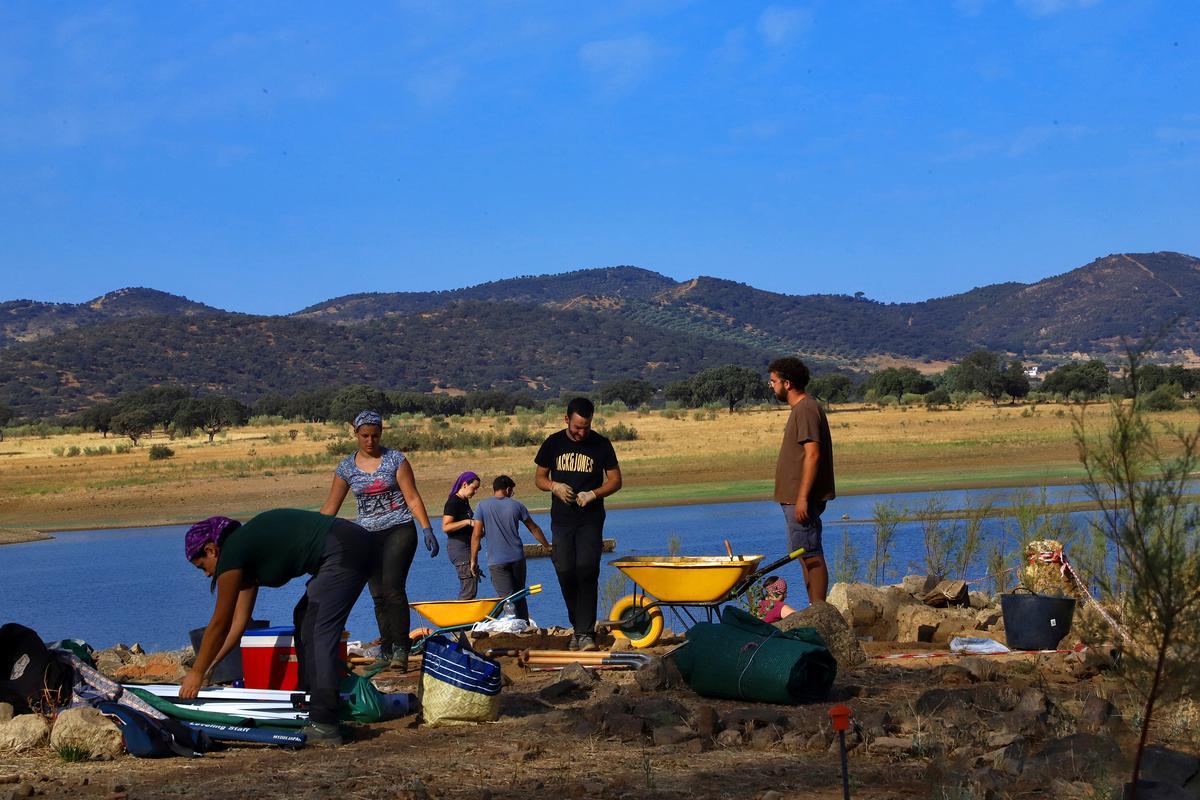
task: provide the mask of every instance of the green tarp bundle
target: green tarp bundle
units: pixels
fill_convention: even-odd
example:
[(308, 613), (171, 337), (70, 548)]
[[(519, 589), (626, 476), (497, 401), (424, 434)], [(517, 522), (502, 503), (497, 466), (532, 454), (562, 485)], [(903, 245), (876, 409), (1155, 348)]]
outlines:
[(783, 631), (733, 606), (723, 608), (720, 624), (698, 623), (687, 632), (687, 642), (674, 657), (680, 672), (693, 690), (702, 696), (782, 704), (797, 704), (825, 699), (836, 675), (837, 664), (819, 633), (814, 628), (799, 628)]

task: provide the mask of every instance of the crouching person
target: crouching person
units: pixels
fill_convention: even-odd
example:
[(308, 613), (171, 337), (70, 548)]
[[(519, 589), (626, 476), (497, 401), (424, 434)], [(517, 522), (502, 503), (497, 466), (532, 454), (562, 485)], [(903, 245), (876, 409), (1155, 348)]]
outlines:
[(212, 579), (216, 594), (215, 607), (191, 671), (184, 678), (179, 695), (183, 699), (195, 699), (211, 668), (239, 644), (251, 618), (259, 586), (279, 587), (300, 576), (309, 575), (305, 592), (294, 609), (295, 636), (301, 689), (310, 692), (309, 722), (303, 730), (310, 745), (334, 745), (343, 743), (339, 731), (340, 639), (349, 615), (371, 574), (374, 549), (372, 535), (355, 523), (314, 512), (280, 508), (259, 514), (243, 525), (226, 517), (212, 517), (192, 526), (185, 535), (185, 557)]

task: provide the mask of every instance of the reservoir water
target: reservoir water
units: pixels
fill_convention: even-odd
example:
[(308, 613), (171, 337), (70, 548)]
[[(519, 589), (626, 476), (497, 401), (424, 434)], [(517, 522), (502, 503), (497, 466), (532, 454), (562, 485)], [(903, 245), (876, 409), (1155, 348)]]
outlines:
[[(54, 539), (0, 547), (0, 624), (14, 620), (35, 629), (45, 640), (80, 637), (99, 649), (120, 642), (140, 642), (147, 650), (172, 649), (186, 645), (188, 630), (206, 625), (214, 604), (207, 579), (183, 558), (183, 526), (56, 533)], [(616, 553), (605, 555), (601, 578), (601, 618), (608, 616), (605, 589), (615, 571), (607, 563), (621, 555), (666, 554), (674, 539), (683, 555), (722, 555), (727, 538), (736, 553), (765, 555), (769, 561), (787, 553), (780, 506), (770, 502), (734, 503), (609, 510), (604, 535), (617, 540)], [(850, 537), (864, 565), (871, 555), (872, 509), (877, 500), (913, 510), (935, 497), (949, 509), (987, 501), (1004, 506), (1020, 493), (1036, 495), (1039, 491), (1005, 489), (848, 496), (833, 501), (824, 515), (826, 558), (836, 563), (845, 537)], [(408, 582), (410, 600), (451, 599), (457, 595), (457, 580), (444, 552), (435, 560), (420, 546)], [(544, 592), (530, 599), (530, 613), (540, 625), (567, 625), (552, 563), (545, 558), (529, 560), (528, 583), (542, 583)], [(924, 572), (921, 526), (911, 522), (900, 524), (893, 547), (889, 581), (911, 572)], [(280, 589), (263, 589), (254, 616), (279, 624), (291, 624), (291, 610), (304, 588), (298, 579)], [(378, 635), (369, 594), (364, 591), (347, 624), (353, 639), (371, 640)], [(789, 601), (798, 608), (806, 604), (799, 565), (789, 565), (781, 571), (791, 586)], [(1085, 500), (1080, 487), (1052, 487), (1046, 490), (1051, 503)], [(984, 535), (989, 539), (1002, 535), (1006, 522), (996, 517), (985, 522)], [(549, 534), (548, 514), (536, 514), (535, 518)], [(976, 563), (968, 577), (984, 574), (983, 563)], [(1073, 525), (1085, 525), (1083, 514), (1071, 514)], [(482, 582), (479, 596), (490, 596), (490, 583)], [(413, 627), (427, 624), (414, 612)]]

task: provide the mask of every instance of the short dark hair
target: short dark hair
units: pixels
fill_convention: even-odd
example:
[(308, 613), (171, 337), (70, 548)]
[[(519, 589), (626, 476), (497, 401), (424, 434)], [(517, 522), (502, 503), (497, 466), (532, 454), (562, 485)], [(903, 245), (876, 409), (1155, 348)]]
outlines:
[(507, 490), (511, 488), (515, 488), (515, 481), (510, 477), (506, 475), (498, 475), (493, 481), (493, 491)]
[(783, 357), (773, 360), (768, 367), (769, 372), (776, 374), (781, 379), (790, 382), (794, 388), (803, 391), (808, 385), (810, 378), (809, 368), (800, 359), (793, 357)]
[(595, 408), (593, 402), (589, 399), (585, 397), (576, 397), (568, 402), (566, 409), (566, 416), (577, 415), (584, 419), (592, 419), (595, 412)]

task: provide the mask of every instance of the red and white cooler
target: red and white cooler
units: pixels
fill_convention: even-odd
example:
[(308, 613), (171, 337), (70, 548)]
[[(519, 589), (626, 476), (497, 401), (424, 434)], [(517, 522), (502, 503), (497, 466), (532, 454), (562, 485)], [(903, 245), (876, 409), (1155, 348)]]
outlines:
[[(245, 630), (240, 645), (245, 688), (292, 691), (298, 688), (298, 660), (295, 647), (294, 625)], [(346, 642), (347, 634), (343, 633), (340, 649), (341, 659), (346, 659)]]

